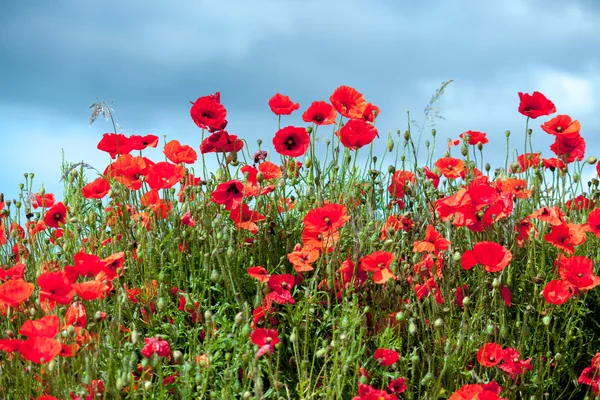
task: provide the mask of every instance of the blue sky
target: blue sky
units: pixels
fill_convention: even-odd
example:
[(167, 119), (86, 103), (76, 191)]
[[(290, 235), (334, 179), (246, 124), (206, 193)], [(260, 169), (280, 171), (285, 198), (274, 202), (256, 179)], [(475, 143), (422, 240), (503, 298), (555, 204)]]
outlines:
[[(112, 127), (101, 120), (89, 126), (89, 106), (97, 99), (112, 100), (116, 118), (125, 134), (158, 134), (199, 148), (200, 132), (189, 117), (190, 100), (218, 91), (227, 109), (230, 133), (246, 138), (252, 146), (259, 137), (269, 146), (278, 124), (266, 103), (276, 91), (288, 95), (302, 106), (297, 114), (283, 121), (285, 125), (301, 124), (300, 114), (313, 100), (326, 100), (338, 85), (350, 85), (383, 110), (376, 124), (384, 138), (389, 130), (406, 129), (406, 110), (411, 110), (414, 118), (421, 121), (423, 109), (442, 81), (454, 79), (438, 106), (446, 120), (436, 123), (442, 149), (445, 139), (470, 129), (487, 132), (491, 142), (485, 157), (499, 167), (506, 128), (514, 132), (513, 144), (521, 150), (525, 119), (517, 112), (519, 92), (541, 91), (555, 103), (559, 112), (579, 120), (588, 146), (587, 155), (600, 155), (600, 48), (600, 2), (547, 0), (455, 1), (331, 1), (291, 0), (265, 1), (90, 1), (7, 1), (0, 4), (0, 171), (0, 191), (13, 198), (25, 172), (35, 172), (37, 183), (60, 196), (63, 185), (59, 183), (62, 149), (68, 162), (85, 161), (101, 171), (110, 158), (96, 149), (96, 143)], [(544, 117), (534, 122), (535, 146), (549, 156), (550, 138), (538, 128)], [(147, 154), (156, 161), (162, 157), (159, 149)]]

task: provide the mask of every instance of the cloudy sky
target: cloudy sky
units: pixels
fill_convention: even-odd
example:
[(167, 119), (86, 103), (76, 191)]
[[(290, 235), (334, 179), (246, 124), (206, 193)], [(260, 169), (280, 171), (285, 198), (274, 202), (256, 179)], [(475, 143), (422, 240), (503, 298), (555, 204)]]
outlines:
[[(301, 105), (300, 111), (282, 124), (300, 124), (300, 113), (314, 100), (326, 100), (338, 85), (352, 85), (382, 110), (377, 123), (380, 132), (406, 128), (406, 111), (410, 109), (414, 118), (422, 121), (423, 109), (442, 81), (454, 79), (438, 105), (445, 120), (438, 121), (439, 149), (445, 140), (469, 129), (487, 132), (491, 142), (486, 156), (499, 167), (506, 128), (514, 132), (514, 145), (521, 150), (525, 119), (517, 112), (519, 92), (541, 91), (556, 104), (558, 112), (580, 120), (589, 155), (600, 155), (600, 109), (600, 1), (519, 0), (355, 1), (295, 0), (254, 1), (155, 1), (5, 0), (0, 7), (0, 191), (15, 197), (24, 172), (36, 172), (36, 182), (61, 197), (60, 170), (63, 149), (66, 161), (84, 161), (102, 170), (110, 159), (95, 148), (102, 135), (113, 128), (103, 120), (89, 125), (89, 105), (99, 99), (112, 100), (116, 118), (125, 134), (162, 134), (198, 148), (201, 133), (189, 117), (190, 100), (218, 91), (228, 111), (229, 132), (247, 139), (252, 146), (259, 137), (269, 146), (278, 123), (266, 103), (275, 92), (286, 94)], [(549, 137), (539, 129), (542, 117), (533, 123), (536, 139), (534, 146), (548, 154)], [(147, 154), (156, 161), (161, 158), (160, 149)]]

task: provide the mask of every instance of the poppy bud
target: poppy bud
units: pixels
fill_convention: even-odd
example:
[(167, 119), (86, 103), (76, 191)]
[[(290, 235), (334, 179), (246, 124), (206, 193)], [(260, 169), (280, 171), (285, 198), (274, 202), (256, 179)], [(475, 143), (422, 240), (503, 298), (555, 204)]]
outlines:
[(507, 138), (510, 137), (511, 132), (508, 130), (507, 131), (506, 129), (505, 134)]
[(415, 334), (417, 330), (417, 328), (415, 324), (411, 321), (409, 324), (408, 330), (411, 335)]
[(262, 141), (263, 140), (259, 139), (257, 141), (258, 146), (262, 145)]
[(494, 278), (492, 283), (492, 287), (496, 288), (500, 286), (501, 284), (499, 279), (498, 278)]
[(559, 362), (562, 361), (563, 357), (561, 353), (556, 353), (554, 357), (555, 361)]
[(576, 183), (580, 182), (579, 181), (579, 174), (577, 173), (573, 173), (573, 181)]
[(551, 320), (550, 316), (545, 316), (542, 320), (544, 325), (549, 327)]
[(391, 152), (393, 151), (394, 147), (394, 143), (392, 139), (390, 137), (387, 142), (387, 146), (386, 146), (388, 151)]
[(247, 391), (243, 393), (243, 400), (250, 400), (252, 397), (252, 393), (248, 391)]
[(410, 139), (410, 135), (411, 136), (409, 131), (407, 130), (405, 130), (403, 136), (406, 141), (407, 141)]
[(468, 146), (464, 145), (462, 146), (461, 147), (461, 154), (466, 157), (468, 154)]
[(488, 172), (489, 172), (491, 168), (491, 165), (488, 163), (486, 163), (484, 167), (487, 173)]
[(149, 391), (152, 387), (152, 382), (148, 381), (145, 381), (144, 384), (144, 389), (145, 391)]
[(593, 165), (597, 162), (597, 158), (593, 156), (592, 156), (588, 158), (586, 162), (591, 165)]
[(486, 327), (486, 332), (488, 335), (492, 335), (494, 332), (495, 328), (493, 324), (488, 324)]
[(396, 169), (395, 166), (391, 165), (389, 166), (388, 167), (388, 173), (391, 174), (395, 173)]
[(437, 132), (435, 129), (432, 129), (431, 133), (433, 137), (435, 137)]
[(311, 168), (312, 164), (312, 160), (308, 155), (306, 158), (305, 156), (304, 163), (305, 167), (310, 168)]
[(434, 325), (437, 329), (438, 328), (442, 327), (444, 323), (443, 320), (444, 319), (439, 318), (434, 321)]
[(240, 326), (246, 321), (243, 320), (245, 320), (243, 312), (238, 312), (240, 313), (236, 314), (234, 321), (235, 325), (239, 327)]
[(225, 180), (225, 174), (223, 170), (224, 169), (218, 168), (215, 174), (215, 179), (220, 182)]
[(470, 297), (466, 296), (463, 299), (462, 304), (463, 302), (463, 306), (467, 306), (470, 302)]
[(213, 316), (212, 312), (210, 310), (206, 310), (204, 313), (204, 319), (207, 321), (205, 322), (210, 322)]
[(314, 131), (313, 130), (312, 126), (308, 126), (306, 129), (307, 133), (310, 134)]

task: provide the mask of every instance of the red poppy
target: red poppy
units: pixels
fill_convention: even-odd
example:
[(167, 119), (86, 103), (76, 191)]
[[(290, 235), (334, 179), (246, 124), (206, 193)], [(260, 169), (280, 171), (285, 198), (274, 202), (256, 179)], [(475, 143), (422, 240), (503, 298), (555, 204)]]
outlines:
[(444, 300), (442, 296), (438, 285), (434, 277), (430, 277), (422, 284), (414, 284), (414, 290), (416, 294), (418, 299), (420, 300), (432, 293), (434, 294), (436, 303), (443, 304)]
[(138, 150), (140, 151), (145, 149), (148, 147), (156, 148), (159, 141), (159, 137), (155, 135), (150, 134), (145, 136), (137, 135), (131, 135), (130, 138), (133, 150)]
[(543, 207), (537, 210), (528, 217), (530, 218), (534, 218), (538, 219), (543, 222), (547, 223), (553, 226), (561, 225), (566, 222), (564, 220), (564, 215), (558, 206), (554, 206), (552, 207)]
[(79, 297), (83, 300), (95, 300), (104, 297), (106, 292), (109, 288), (106, 284), (100, 281), (95, 280), (79, 283), (71, 285)]
[(553, 135), (560, 136), (573, 136), (580, 133), (580, 123), (576, 120), (572, 120), (570, 116), (566, 115), (559, 115), (541, 125), (541, 128), (546, 132)]
[(238, 139), (237, 135), (230, 135), (227, 131), (223, 130), (218, 130), (205, 139), (201, 144), (200, 148), (200, 152), (204, 154), (212, 152), (237, 152), (241, 150), (244, 146), (244, 142)]
[(36, 337), (43, 337), (52, 338), (58, 335), (60, 322), (58, 316), (54, 315), (49, 315), (36, 320), (27, 320), (21, 327), (18, 333), (29, 338)]
[(227, 123), (226, 118), (227, 112), (225, 108), (220, 102), (220, 93), (218, 92), (211, 95), (200, 97), (194, 102), (190, 111), (190, 115), (198, 127), (202, 129), (208, 129), (212, 131), (223, 129)]
[(96, 147), (100, 150), (109, 153), (112, 159), (115, 159), (117, 154), (121, 155), (130, 153), (134, 148), (135, 143), (129, 138), (122, 134), (110, 133), (105, 133), (100, 141)]
[(231, 220), (235, 222), (236, 227), (241, 229), (245, 229), (249, 231), (253, 234), (256, 234), (258, 231), (258, 227), (256, 223), (265, 219), (265, 216), (261, 214), (256, 211), (250, 209), (248, 205), (244, 203), (238, 205), (231, 208), (230, 215)]
[(495, 343), (485, 343), (479, 350), (477, 354), (477, 359), (480, 365), (487, 367), (491, 367), (495, 366), (501, 362), (503, 355), (503, 351), (501, 346)]
[(82, 188), (82, 193), (85, 198), (89, 199), (93, 198), (100, 199), (104, 197), (108, 193), (110, 189), (110, 183), (104, 177), (100, 177), (93, 181), (89, 183)]
[(484, 144), (488, 143), (488, 140), (486, 136), (486, 133), (483, 132), (473, 131), (470, 130), (460, 134), (460, 139), (465, 139), (468, 134), (469, 138), (468, 144), (471, 145)]
[(486, 384), (470, 384), (464, 385), (458, 390), (451, 395), (447, 400), (505, 400), (498, 397), (498, 396), (502, 389), (495, 381), (493, 381)]
[(76, 327), (85, 327), (87, 323), (87, 314), (83, 303), (79, 302), (74, 302), (68, 308), (64, 318), (65, 324), (70, 325)]
[(549, 304), (560, 305), (565, 303), (571, 297), (573, 293), (572, 286), (567, 282), (563, 280), (552, 280), (546, 284), (543, 290), (543, 295), (545, 299)]
[(275, 135), (273, 139), (273, 145), (278, 153), (285, 156), (296, 157), (302, 156), (308, 149), (310, 142), (310, 137), (306, 129), (299, 127), (287, 126), (287, 127), (280, 129)]
[(396, 363), (399, 359), (399, 354), (395, 351), (391, 349), (379, 348), (374, 353), (374, 359), (378, 362), (383, 366), (390, 366)]
[(130, 190), (139, 190), (142, 185), (142, 177), (146, 175), (149, 165), (146, 158), (125, 154), (117, 159), (116, 161), (108, 165), (103, 174), (113, 178), (118, 182), (122, 184)]
[(256, 357), (258, 358), (267, 353), (273, 354), (275, 347), (280, 341), (276, 330), (272, 329), (258, 328), (253, 331), (250, 336), (251, 342), (260, 347), (258, 351), (257, 350)]
[(503, 300), (507, 306), (507, 307), (511, 307), (512, 303), (511, 302), (511, 294), (510, 290), (507, 286), (503, 285), (501, 285), (500, 288), (500, 293)]
[[(574, 198), (569, 200), (565, 202), (565, 206), (570, 210), (578, 210), (591, 209), (595, 207), (594, 201), (588, 198), (585, 195), (581, 194)], [(588, 224), (589, 222), (589, 214), (588, 216)], [(600, 220), (599, 223), (600, 226)]]
[(61, 201), (52, 206), (46, 213), (44, 217), (44, 221), (48, 227), (57, 228), (59, 227), (59, 224), (66, 224), (66, 213), (67, 211), (65, 206)]
[(281, 274), (279, 275), (271, 275), (267, 283), (268, 287), (272, 290), (267, 296), (267, 300), (274, 302), (278, 304), (294, 304), (294, 300), (291, 294), (291, 290), (295, 284), (295, 279), (292, 275), (288, 274)]
[(241, 203), (244, 196), (244, 185), (238, 180), (232, 180), (219, 184), (213, 192), (211, 196), (211, 200), (215, 203), (224, 205), (226, 210), (230, 210), (237, 206)]
[(581, 161), (584, 157), (586, 146), (585, 140), (578, 134), (574, 134), (569, 136), (556, 136), (555, 141), (549, 148), (562, 160), (567, 163), (570, 163), (574, 161)]
[(19, 349), (21, 356), (27, 360), (38, 364), (47, 363), (53, 360), (61, 352), (62, 348), (61, 344), (56, 339), (40, 336), (34, 336), (24, 341), (21, 345)]
[(519, 92), (520, 103), (518, 110), (521, 114), (533, 119), (555, 113), (556, 111), (555, 105), (541, 93), (536, 91), (532, 95)]
[(399, 398), (394, 394), (388, 394), (386, 391), (373, 388), (372, 386), (364, 384), (360, 384), (358, 391), (358, 396), (353, 397), (352, 400), (396, 400)]
[(0, 268), (0, 281), (21, 279), (24, 277), (24, 273), (26, 266), (20, 263), (13, 266), (7, 269)]
[(33, 209), (37, 209), (39, 207), (48, 208), (53, 206), (55, 202), (55, 196), (51, 193), (46, 193), (42, 195), (38, 193), (34, 194), (34, 199), (31, 204)]
[(300, 106), (299, 103), (293, 103), (288, 96), (285, 96), (277, 92), (268, 102), (270, 108), (273, 113), (277, 115), (291, 115), (293, 111), (297, 110)]
[(57, 303), (65, 305), (70, 303), (74, 296), (75, 292), (71, 284), (77, 279), (75, 275), (72, 281), (68, 279), (64, 271), (58, 271), (56, 272), (46, 272), (42, 274), (37, 278), (37, 282), (40, 288), (40, 303), (44, 303), (48, 299), (51, 308)]
[(436, 230), (434, 226), (430, 224), (427, 226), (425, 239), (422, 241), (415, 241), (413, 247), (413, 252), (430, 252), (428, 253), (438, 252), (443, 250), (447, 250), (451, 242), (447, 240)]
[(429, 167), (425, 166), (424, 169), (425, 174), (426, 178), (432, 182), (433, 187), (437, 189), (439, 187), (440, 179), (440, 175), (436, 174), (429, 169)]
[(389, 233), (398, 232), (396, 231), (402, 230), (407, 232), (413, 229), (414, 225), (414, 221), (409, 218), (402, 215), (398, 216), (390, 215), (387, 219), (382, 226), (381, 231), (380, 240), (385, 241), (387, 238)]
[(145, 338), (144, 341), (145, 344), (141, 352), (144, 357), (149, 358), (154, 354), (156, 354), (160, 357), (166, 357), (170, 358), (170, 345), (166, 340), (153, 337), (149, 338)]
[[(563, 170), (567, 168), (567, 164), (562, 160), (557, 158), (543, 158), (542, 161), (544, 168), (549, 169), (553, 172), (556, 168), (557, 169)], [(597, 166), (597, 170), (599, 164), (600, 166), (600, 162)]]
[(455, 302), (459, 307), (464, 308), (464, 304), (463, 301), (466, 295), (466, 291), (470, 290), (469, 289), (469, 285), (463, 284), (456, 288), (455, 297)]
[(395, 198), (399, 198), (403, 197), (404, 193), (404, 188), (407, 182), (412, 183), (416, 182), (416, 177), (414, 173), (410, 171), (405, 171), (401, 170), (399, 171), (395, 171), (392, 177), (391, 182), (388, 188), (388, 192)]
[(145, 181), (149, 185), (151, 189), (163, 189), (170, 188), (181, 181), (185, 174), (185, 169), (183, 166), (174, 164), (167, 162), (159, 162), (149, 167)]
[[(517, 160), (521, 168), (519, 172), (523, 172), (530, 168), (535, 168), (539, 167), (540, 163), (540, 159), (541, 153), (526, 153), (518, 156)], [(512, 170), (509, 172), (517, 172)]]
[(309, 123), (313, 123), (317, 125), (326, 125), (335, 124), (336, 120), (337, 114), (333, 106), (323, 101), (314, 101), (309, 107), (303, 114), (302, 117), (303, 121)]
[(365, 107), (366, 109), (366, 103), (362, 94), (350, 87), (346, 86), (339, 86), (330, 97), (330, 100), (335, 109), (343, 116), (347, 118), (363, 118)]
[(568, 257), (560, 255), (557, 260), (560, 278), (579, 290), (589, 290), (600, 284), (600, 277), (593, 275), (593, 264), (592, 260), (584, 256), (576, 256)]
[(405, 378), (400, 377), (390, 381), (387, 387), (387, 391), (391, 393), (400, 394), (406, 391), (408, 387), (407, 387)]
[(374, 123), (376, 119), (380, 112), (380, 108), (376, 106), (371, 103), (367, 103), (363, 113), (363, 118), (366, 122), (373, 123)]
[(27, 300), (32, 294), (35, 286), (31, 283), (26, 282), (21, 278), (19, 279), (11, 280), (7, 281), (0, 285), (0, 301), (12, 306), (15, 307)]
[(561, 250), (569, 254), (573, 254), (575, 250), (575, 246), (578, 246), (586, 241), (586, 237), (585, 230), (580, 225), (563, 223), (563, 224), (552, 226), (551, 232), (544, 236), (544, 240)]
[(364, 257), (360, 261), (360, 267), (363, 271), (370, 272), (374, 272), (372, 278), (375, 283), (380, 284), (386, 283), (389, 279), (396, 278), (390, 269), (390, 266), (394, 259), (394, 254), (386, 251), (376, 251)]
[(450, 157), (444, 157), (437, 160), (435, 164), (436, 167), (440, 172), (443, 176), (449, 179), (455, 179), (460, 177), (462, 172), (465, 167), (464, 163), (462, 160)]
[(268, 281), (270, 277), (270, 276), (265, 268), (261, 266), (254, 266), (247, 269), (249, 275), (253, 278), (259, 280), (259, 281), (264, 283)]
[(335, 204), (331, 203), (312, 210), (307, 213), (303, 221), (306, 229), (315, 232), (326, 232), (332, 230), (340, 229), (350, 218), (347, 214), (348, 211), (346, 207), (340, 204)]
[(475, 244), (474, 249), (463, 252), (461, 263), (463, 269), (468, 270), (472, 268), (476, 265), (482, 265), (486, 272), (498, 272), (505, 268), (510, 262), (512, 258), (511, 252), (498, 243), (487, 241), (483, 241)]
[(532, 359), (530, 358), (526, 360), (521, 360), (519, 352), (513, 348), (508, 348), (503, 350), (503, 360), (504, 362), (500, 365), (498, 367), (509, 374), (512, 379), (524, 373), (528, 370), (533, 370), (533, 367), (531, 363)]
[(288, 253), (287, 257), (290, 262), (293, 266), (296, 272), (305, 272), (310, 271), (314, 269), (311, 264), (317, 260), (320, 256), (320, 252), (319, 248), (315, 247), (310, 247), (304, 246), (302, 249)]
[(590, 232), (591, 231), (596, 237), (600, 238), (600, 208), (595, 208), (595, 209), (591, 211), (588, 215), (587, 220), (587, 226)]
[(496, 186), (502, 193), (522, 199), (529, 198), (532, 194), (530, 190), (527, 189), (527, 181), (523, 179), (512, 178), (508, 178), (503, 180), (499, 179), (496, 180)]
[(378, 134), (377, 129), (371, 124), (362, 119), (351, 119), (339, 130), (336, 133), (343, 145), (351, 150), (355, 150), (371, 143)]
[(181, 145), (179, 141), (175, 140), (170, 140), (164, 147), (163, 152), (165, 155), (172, 163), (177, 164), (183, 163), (192, 164), (197, 160), (197, 154), (193, 148), (187, 145)]

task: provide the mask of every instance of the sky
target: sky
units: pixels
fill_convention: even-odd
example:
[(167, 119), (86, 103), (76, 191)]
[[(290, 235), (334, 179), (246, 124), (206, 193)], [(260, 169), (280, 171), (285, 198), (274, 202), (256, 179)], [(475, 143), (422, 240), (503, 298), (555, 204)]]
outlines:
[[(125, 134), (156, 134), (199, 148), (201, 133), (189, 116), (190, 100), (219, 91), (228, 113), (228, 131), (246, 139), (254, 152), (256, 139), (262, 139), (267, 150), (272, 149), (271, 140), (277, 129), (277, 119), (268, 109), (267, 100), (278, 91), (300, 104), (300, 110), (283, 120), (281, 125), (302, 125), (301, 114), (314, 100), (327, 100), (338, 85), (352, 86), (382, 110), (376, 124), (382, 137), (376, 145), (383, 151), (387, 132), (407, 129), (407, 109), (415, 120), (423, 121), (423, 110), (442, 81), (453, 80), (436, 106), (445, 120), (436, 120), (439, 157), (446, 141), (468, 130), (485, 131), (490, 139), (485, 157), (494, 166), (503, 165), (505, 130), (513, 131), (511, 144), (521, 151), (526, 119), (518, 113), (518, 92), (540, 91), (555, 103), (559, 114), (567, 114), (580, 121), (588, 155), (600, 156), (600, 97), (600, 0), (514, 0), (362, 1), (288, 0), (266, 1), (152, 1), (8, 0), (0, 2), (0, 190), (8, 198), (15, 197), (25, 172), (35, 172), (34, 191), (41, 187), (62, 197), (61, 161), (85, 162), (102, 171), (110, 159), (95, 147), (104, 133), (113, 131), (110, 124), (101, 120), (89, 125), (90, 105), (98, 100), (111, 100), (116, 119)], [(538, 126), (548, 118), (533, 120), (534, 148), (549, 157), (550, 138)], [(163, 157), (159, 148), (146, 153), (157, 162)]]

